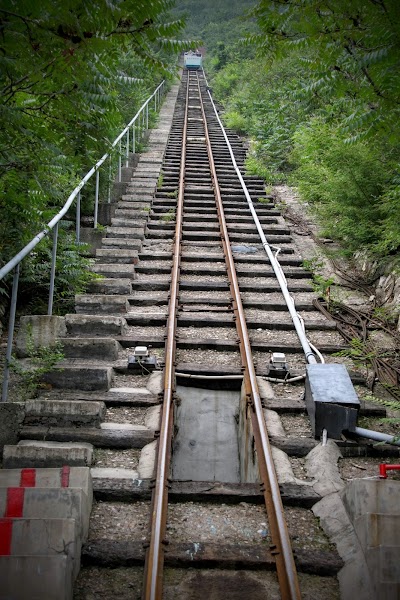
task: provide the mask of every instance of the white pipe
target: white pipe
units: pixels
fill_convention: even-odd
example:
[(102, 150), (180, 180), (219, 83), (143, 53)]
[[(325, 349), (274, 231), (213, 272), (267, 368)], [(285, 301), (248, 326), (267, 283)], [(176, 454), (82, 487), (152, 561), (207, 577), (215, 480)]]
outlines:
[(392, 445), (400, 446), (400, 440), (398, 440), (398, 436), (394, 436), (375, 431), (358, 427), (355, 427), (354, 432), (358, 436), (367, 438), (375, 441), (388, 443)]
[[(293, 322), (297, 334), (303, 349), (307, 363), (316, 364), (317, 361), (311, 347), (303, 328), (301, 322), (286, 284), (286, 279), (283, 273), (280, 265), (273, 253), (264, 233), (242, 175), (238, 167), (229, 141), (224, 128), (218, 114), (209, 90), (207, 91), (229, 151), (233, 165), (241, 184), (260, 237), (261, 241), (269, 259), (279, 284)], [(205, 80), (208, 86), (207, 81), (204, 74)]]
[(215, 375), (191, 374), (179, 372), (176, 372), (175, 375), (184, 378), (202, 379), (217, 380), (223, 379), (230, 380), (238, 380), (243, 379), (243, 375)]

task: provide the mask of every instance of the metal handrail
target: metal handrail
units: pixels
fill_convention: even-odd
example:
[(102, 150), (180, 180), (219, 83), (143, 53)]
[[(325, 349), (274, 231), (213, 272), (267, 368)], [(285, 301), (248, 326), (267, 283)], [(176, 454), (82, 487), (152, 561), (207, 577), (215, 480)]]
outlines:
[[(0, 281), (14, 269), (14, 275), (13, 280), (7, 345), (1, 401), (6, 402), (8, 393), (9, 369), (11, 359), (19, 279), (19, 265), (32, 251), (43, 238), (53, 231), (52, 261), (50, 271), (50, 280), (48, 310), (47, 314), (51, 317), (53, 308), (54, 286), (56, 274), (56, 264), (58, 233), (58, 224), (69, 210), (75, 199), (77, 199), (76, 216), (76, 238), (78, 244), (80, 240), (79, 224), (80, 220), (80, 191), (96, 172), (95, 193), (94, 220), (93, 228), (97, 229), (98, 223), (99, 185), (99, 168), (110, 158), (110, 171), (112, 167), (113, 151), (118, 147), (118, 182), (122, 181), (122, 141), (125, 136), (125, 167), (129, 166), (129, 152), (135, 153), (137, 144), (140, 140), (144, 130), (148, 129), (149, 117), (149, 104), (154, 98), (154, 111), (160, 106), (162, 94), (165, 90), (165, 81), (162, 81), (147, 100), (143, 104), (128, 124), (111, 145), (110, 151), (104, 154), (82, 179), (69, 196), (63, 207), (31, 241), (6, 264), (0, 270)], [(109, 188), (108, 203), (112, 202)]]

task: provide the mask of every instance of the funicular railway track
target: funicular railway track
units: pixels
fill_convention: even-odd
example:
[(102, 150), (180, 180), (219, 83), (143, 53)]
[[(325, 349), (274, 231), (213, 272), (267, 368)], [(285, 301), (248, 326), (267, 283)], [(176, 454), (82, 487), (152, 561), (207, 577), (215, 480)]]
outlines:
[(251, 407), (251, 415), (265, 503), (268, 515), (272, 541), (282, 598), (300, 598), (300, 590), (276, 474), (258, 388), (248, 332), (235, 267), (212, 148), (198, 74), (187, 72), (186, 96), (177, 205), (173, 257), (165, 354), (163, 410), (160, 431), (155, 487), (153, 494), (150, 544), (146, 554), (144, 598), (150, 599), (162, 598), (163, 542), (166, 534), (168, 491), (173, 428), (173, 397), (175, 390), (175, 367), (178, 306), (184, 217), (185, 184), (190, 184), (191, 178), (185, 174), (195, 157), (195, 167), (207, 165), (210, 173), (209, 178), (215, 198), (219, 230), (231, 297), (231, 304), (239, 340), (244, 386), (244, 394), (247, 402)]
[[(337, 575), (344, 563), (311, 510), (324, 498), (343, 487), (337, 462), (382, 452), (350, 439), (337, 439), (317, 461), (313, 452), (322, 446), (313, 436), (304, 401), (305, 355), (316, 347), (326, 363), (341, 361), (330, 356), (344, 347), (335, 324), (312, 306), (315, 295), (290, 231), (259, 178), (243, 175), (247, 194), (237, 176), (244, 173), (245, 150), (236, 135), (228, 132), (229, 150), (202, 73), (183, 72), (175, 107), (165, 151), (158, 148), (158, 135), (164, 139), (166, 133), (155, 134), (154, 152), (142, 158), (120, 201), (97, 254), (94, 270), (104, 277), (93, 284), (89, 293), (76, 296), (76, 314), (65, 316), (64, 361), (48, 379), (49, 385), (27, 412), (20, 436), (22, 442), (43, 444), (46, 455), (52, 443), (83, 442), (84, 461), (77, 464), (90, 465), (95, 502), (91, 513), (88, 539), (83, 539), (81, 570), (75, 584), (74, 598), (196, 600), (233, 598), (335, 600), (340, 597)], [(293, 297), (311, 343), (307, 349), (301, 344), (284, 299), (286, 293)], [(23, 447), (11, 447), (10, 455), (2, 457), (6, 468), (39, 466), (28, 462)], [(159, 364), (155, 371), (139, 358), (135, 369), (129, 361), (135, 349), (146, 345)], [(285, 352), (289, 373), (270, 371), (271, 355)], [(383, 410), (364, 403), (359, 412), (382, 416)], [(59, 462), (40, 462), (40, 467), (69, 465), (63, 453)], [(247, 195), (251, 197), (260, 225), (256, 228)], [(268, 252), (279, 255), (280, 268), (275, 268)], [(268, 243), (260, 239), (260, 228)], [(72, 412), (65, 416), (66, 404)]]

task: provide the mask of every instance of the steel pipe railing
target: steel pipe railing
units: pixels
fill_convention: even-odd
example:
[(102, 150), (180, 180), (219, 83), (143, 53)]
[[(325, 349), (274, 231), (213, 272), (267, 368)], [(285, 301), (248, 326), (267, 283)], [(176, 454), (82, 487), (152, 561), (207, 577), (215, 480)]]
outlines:
[[(100, 168), (109, 159), (109, 165), (108, 190), (107, 194), (109, 204), (111, 200), (111, 186), (112, 162), (117, 148), (118, 150), (118, 182), (122, 181), (122, 141), (125, 137), (126, 163), (128, 167), (129, 151), (129, 132), (132, 128), (132, 150), (134, 154), (145, 128), (140, 126), (140, 120), (148, 127), (149, 119), (149, 103), (154, 99), (158, 98), (158, 107), (160, 107), (161, 96), (166, 91), (166, 84), (163, 80), (152, 94), (143, 104), (128, 124), (111, 145), (110, 151), (104, 154), (82, 179), (69, 196), (63, 207), (53, 218), (28, 244), (0, 269), (0, 281), (14, 270), (14, 275), (10, 311), (8, 335), (8, 346), (12, 347), (14, 333), (19, 273), (19, 265), (46, 236), (54, 229), (58, 230), (58, 224), (67, 213), (76, 199), (76, 243), (80, 244), (80, 236), (79, 225), (81, 210), (81, 190), (95, 173), (96, 174), (94, 212), (94, 228), (98, 227), (98, 208), (100, 193)], [(53, 236), (52, 258), (50, 270), (48, 309), (48, 315), (52, 315), (56, 272), (57, 243), (58, 231)], [(7, 350), (4, 372), (1, 401), (6, 401), (8, 393), (9, 369), (12, 352)]]

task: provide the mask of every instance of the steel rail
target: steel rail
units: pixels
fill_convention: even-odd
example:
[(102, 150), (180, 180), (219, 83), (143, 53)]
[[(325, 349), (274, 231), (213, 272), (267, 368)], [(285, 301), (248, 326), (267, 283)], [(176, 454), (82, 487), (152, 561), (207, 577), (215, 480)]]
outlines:
[(271, 532), (273, 554), (275, 554), (277, 571), (282, 600), (293, 600), (301, 598), (300, 588), (282, 502), (270, 444), (266, 427), (261, 400), (258, 387), (243, 305), (241, 299), (238, 281), (225, 218), (223, 204), (214, 161), (198, 74), (196, 73), (201, 108), (204, 124), (207, 149), (220, 226), (221, 240), (223, 246), (234, 310), (236, 326), (240, 341), (240, 349), (244, 371), (244, 381), (246, 397), (252, 408), (251, 417), (264, 496)]
[(264, 232), (245, 182), (238, 166), (230, 143), (209, 90), (208, 91), (208, 96), (214, 111), (216, 119), (219, 125), (228, 149), (234, 169), (240, 182), (264, 249), (267, 255), (279, 285), (290, 315), (305, 356), (307, 363), (312, 364), (317, 363), (315, 353), (319, 357), (320, 362), (324, 362), (322, 355), (309, 341), (307, 337), (303, 321), (300, 317), (295, 306), (294, 300), (288, 288), (286, 278), (277, 257), (279, 250), (274, 254), (272, 251), (272, 247), (265, 236)]
[(173, 399), (175, 388), (175, 363), (177, 318), (181, 251), (185, 174), (188, 100), (189, 96), (189, 75), (187, 81), (185, 115), (183, 129), (182, 149), (174, 244), (168, 317), (165, 350), (164, 386), (161, 424), (160, 429), (155, 484), (152, 496), (151, 522), (150, 541), (146, 553), (143, 594), (143, 600), (162, 600), (163, 577), (164, 549), (167, 517), (168, 491), (168, 482), (171, 453), (173, 422)]

